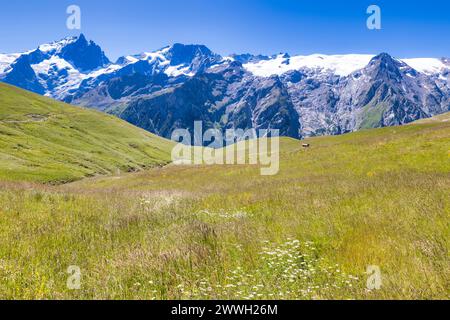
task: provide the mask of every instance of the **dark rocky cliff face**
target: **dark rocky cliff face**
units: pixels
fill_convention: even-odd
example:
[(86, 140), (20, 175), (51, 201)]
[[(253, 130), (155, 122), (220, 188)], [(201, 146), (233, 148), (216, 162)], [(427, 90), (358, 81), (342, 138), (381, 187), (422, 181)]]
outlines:
[(98, 68), (103, 67), (110, 63), (109, 59), (105, 55), (101, 48), (92, 41), (87, 41), (83, 34), (74, 42), (69, 44), (63, 48), (59, 54), (59, 56), (74, 65), (78, 70), (85, 71), (94, 70)]

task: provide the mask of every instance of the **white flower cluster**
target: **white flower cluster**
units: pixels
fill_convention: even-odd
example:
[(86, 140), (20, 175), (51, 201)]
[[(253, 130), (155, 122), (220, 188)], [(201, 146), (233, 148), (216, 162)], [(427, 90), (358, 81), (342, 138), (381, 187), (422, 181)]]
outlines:
[(236, 299), (247, 300), (270, 299), (319, 299), (327, 296), (327, 291), (339, 289), (349, 290), (359, 279), (357, 277), (344, 273), (338, 265), (330, 265), (318, 256), (318, 251), (312, 242), (301, 243), (297, 240), (290, 240), (278, 246), (266, 241), (260, 253), (259, 268), (248, 271), (238, 267), (227, 275), (223, 284), (213, 284), (207, 279), (200, 279), (192, 286), (182, 284), (177, 287), (183, 298), (192, 299)]

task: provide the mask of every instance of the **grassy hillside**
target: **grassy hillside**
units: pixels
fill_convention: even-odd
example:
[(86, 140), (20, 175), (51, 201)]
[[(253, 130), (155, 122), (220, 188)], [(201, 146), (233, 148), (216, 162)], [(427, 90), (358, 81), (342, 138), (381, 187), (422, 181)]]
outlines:
[(0, 83), (0, 180), (23, 180), (56, 183), (76, 180), (84, 177), (112, 173), (119, 169), (123, 171), (133, 171), (154, 166), (163, 163), (167, 163), (170, 159), (171, 142), (150, 134), (114, 117), (85, 109), (74, 107), (49, 99)]
[[(449, 298), (450, 268), (449, 251), (450, 219), (450, 114), (435, 119), (406, 126), (363, 131), (343, 136), (310, 139), (311, 148), (303, 149), (299, 141), (282, 138), (280, 174), (273, 176), (261, 176), (259, 168), (252, 166), (170, 166), (125, 175), (87, 179), (61, 186), (48, 186), (6, 182), (0, 184), (0, 298), (177, 299), (339, 299), (428, 299)], [(382, 290), (368, 290), (366, 269), (372, 265), (380, 266), (382, 274)], [(69, 290), (66, 285), (68, 277), (67, 268), (74, 265), (79, 266), (82, 274), (80, 290)]]

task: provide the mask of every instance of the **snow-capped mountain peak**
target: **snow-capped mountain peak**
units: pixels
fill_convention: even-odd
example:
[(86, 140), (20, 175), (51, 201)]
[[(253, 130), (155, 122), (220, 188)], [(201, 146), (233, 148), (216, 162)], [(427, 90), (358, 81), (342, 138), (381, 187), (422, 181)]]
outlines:
[(164, 73), (170, 77), (186, 76), (190, 77), (198, 72), (215, 64), (223, 60), (221, 56), (215, 54), (204, 45), (186, 45), (178, 43), (152, 52), (144, 52), (140, 54), (125, 56), (118, 59), (116, 63), (124, 67), (143, 62), (143, 61), (147, 62), (149, 66), (148, 68), (156, 72)]
[(100, 47), (92, 41), (88, 41), (82, 33), (76, 40), (68, 43), (60, 49), (60, 53), (59, 51), (57, 55), (69, 62), (75, 67), (79, 70), (84, 71), (91, 71), (100, 68), (102, 68), (110, 64), (110, 61)]

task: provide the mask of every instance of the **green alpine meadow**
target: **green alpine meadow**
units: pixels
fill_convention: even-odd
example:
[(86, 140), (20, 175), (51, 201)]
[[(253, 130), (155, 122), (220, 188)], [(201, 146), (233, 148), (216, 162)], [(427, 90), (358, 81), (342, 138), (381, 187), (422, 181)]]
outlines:
[[(390, 299), (448, 299), (450, 290), (450, 113), (404, 125), (364, 130), (339, 136), (326, 136), (305, 139), (280, 138), (278, 175), (261, 176), (259, 165), (177, 165), (171, 162), (171, 153), (175, 143), (151, 134), (113, 116), (63, 103), (0, 83), (0, 299), (53, 299), (210, 300), (233, 299), (243, 300)], [(369, 127), (374, 115), (362, 127)]]
[(67, 183), (86, 177), (116, 173), (120, 171), (129, 172), (166, 164), (170, 161), (171, 143), (114, 117), (98, 112), (71, 106), (1, 83), (0, 85), (0, 179), (4, 181), (26, 181), (53, 184)]

